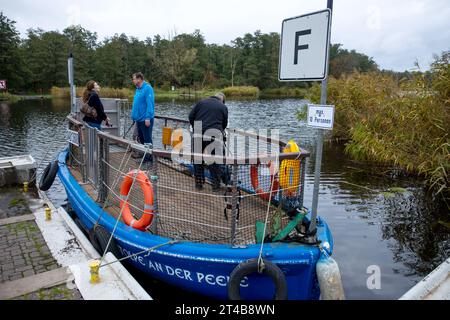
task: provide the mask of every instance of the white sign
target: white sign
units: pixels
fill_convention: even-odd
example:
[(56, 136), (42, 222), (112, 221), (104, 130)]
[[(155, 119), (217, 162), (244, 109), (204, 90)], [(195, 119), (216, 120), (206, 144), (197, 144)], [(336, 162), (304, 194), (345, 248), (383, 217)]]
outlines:
[(70, 144), (76, 145), (75, 146), (79, 147), (79, 135), (77, 131), (75, 131), (67, 129), (67, 134), (66, 132), (67, 140)]
[(328, 74), (328, 45), (330, 41), (331, 15), (331, 9), (325, 10), (283, 20), (282, 26), (279, 67), (279, 81), (320, 81), (325, 79)]
[(7, 89), (6, 80), (0, 80), (0, 90), (5, 90)]
[(332, 130), (334, 123), (334, 106), (330, 105), (319, 105), (309, 104), (308, 107), (307, 123), (308, 127), (318, 128), (319, 129)]

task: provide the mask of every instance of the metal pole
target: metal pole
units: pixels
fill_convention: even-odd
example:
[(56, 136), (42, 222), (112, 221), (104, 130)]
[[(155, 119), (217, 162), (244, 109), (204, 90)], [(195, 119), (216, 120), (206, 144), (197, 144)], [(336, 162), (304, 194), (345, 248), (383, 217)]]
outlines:
[(237, 184), (238, 168), (237, 164), (233, 164), (232, 169), (232, 197), (231, 201), (232, 207), (231, 231), (231, 245), (234, 245), (236, 240), (237, 218), (238, 218), (237, 214), (238, 196), (239, 196), (237, 188)]
[(76, 113), (76, 94), (74, 80), (74, 72), (73, 55), (71, 52), (68, 59), (68, 74), (70, 90), (71, 106), (71, 113), (74, 114)]
[(152, 223), (150, 226), (150, 231), (155, 235), (159, 234), (158, 233), (158, 225), (159, 221), (158, 213), (159, 215), (158, 200), (158, 179), (159, 181), (158, 174), (158, 158), (155, 156), (153, 156), (153, 165), (151, 169), (151, 174), (150, 179), (152, 184), (154, 196), (154, 208), (153, 213), (154, 215)]
[[(313, 191), (312, 208), (311, 221), (309, 229), (310, 234), (315, 237), (316, 225), (317, 214), (319, 193), (320, 182), (321, 168), (323, 148), (323, 129), (318, 129), (315, 168), (314, 186)], [(328, 73), (326, 79), (322, 81), (321, 92), (321, 99), (320, 101), (321, 105), (325, 105), (327, 101), (327, 95)], [(333, 0), (327, 0), (327, 8), (331, 10), (331, 14), (330, 21), (332, 17), (333, 4)], [(329, 65), (329, 60), (330, 42), (328, 42), (328, 48), (327, 50), (328, 54), (326, 63)], [(331, 33), (331, 27), (330, 29), (330, 35)], [(331, 42), (331, 36), (330, 39)]]

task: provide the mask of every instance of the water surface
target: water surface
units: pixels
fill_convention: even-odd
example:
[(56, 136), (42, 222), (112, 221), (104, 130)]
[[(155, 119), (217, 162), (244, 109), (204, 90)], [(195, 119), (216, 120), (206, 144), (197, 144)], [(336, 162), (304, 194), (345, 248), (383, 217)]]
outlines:
[[(449, 220), (449, 212), (437, 205), (425, 192), (423, 184), (420, 179), (401, 177), (388, 178), (380, 173), (380, 168), (354, 161), (344, 154), (344, 145), (325, 143), (319, 203), (319, 214), (325, 218), (331, 228), (335, 242), (334, 257), (339, 263), (347, 299), (397, 299), (450, 255), (450, 234), (444, 222)], [(52, 100), (22, 101), (13, 104), (0, 102), (0, 156), (32, 154), (40, 165), (39, 172), (66, 146), (65, 137), (66, 124), (65, 118), (69, 111), (69, 100)], [(300, 100), (289, 99), (285, 100), (228, 101), (230, 127), (245, 129), (280, 129), (282, 140), (294, 139), (299, 144), (312, 152), (311, 158), (307, 163), (305, 206), (311, 206), (314, 175), (314, 151), (316, 132), (295, 119), (295, 113), (305, 102)], [(186, 118), (192, 106), (192, 102), (171, 100), (157, 103), (156, 114)], [(133, 271), (154, 298), (169, 299), (179, 290), (142, 277), (139, 272)], [(372, 290), (367, 288), (368, 268), (373, 265), (378, 266), (381, 272), (381, 289)], [(49, 197), (58, 204), (63, 204), (66, 199), (64, 189), (58, 180), (48, 192)], [(381, 193), (392, 187), (401, 187), (407, 189), (407, 193), (386, 199)], [(189, 297), (189, 293), (182, 296)]]

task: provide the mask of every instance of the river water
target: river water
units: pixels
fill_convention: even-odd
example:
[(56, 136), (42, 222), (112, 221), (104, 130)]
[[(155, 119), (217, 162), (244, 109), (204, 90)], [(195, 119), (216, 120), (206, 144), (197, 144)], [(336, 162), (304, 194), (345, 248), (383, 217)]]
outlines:
[[(419, 179), (406, 177), (393, 170), (389, 170), (391, 176), (381, 175), (381, 171), (389, 169), (357, 162), (345, 155), (343, 145), (327, 142), (324, 147), (319, 204), (319, 214), (326, 219), (332, 231), (335, 242), (334, 257), (339, 264), (347, 299), (397, 299), (450, 255), (450, 231), (448, 227), (449, 214), (445, 207), (437, 205), (425, 192), (423, 184)], [(69, 100), (51, 100), (23, 101), (16, 103), (0, 102), (0, 157), (31, 153), (40, 165), (38, 172), (65, 146), (65, 118), (69, 111)], [(315, 130), (310, 129), (294, 117), (305, 101), (290, 99), (282, 100), (228, 101), (230, 127), (245, 129), (279, 129), (282, 140), (293, 139), (299, 144), (313, 153), (307, 164), (305, 199), (305, 206), (311, 207), (314, 175), (314, 162)], [(156, 114), (186, 118), (192, 106), (192, 102), (171, 100), (156, 103)], [(154, 298), (164, 299), (174, 297), (174, 289), (136, 275)], [(57, 204), (63, 204), (66, 199), (64, 189), (58, 179), (47, 194)], [(405, 188), (407, 192), (398, 194), (393, 198), (385, 198), (382, 193), (393, 187)], [(380, 270), (380, 288), (374, 288), (371, 275)]]

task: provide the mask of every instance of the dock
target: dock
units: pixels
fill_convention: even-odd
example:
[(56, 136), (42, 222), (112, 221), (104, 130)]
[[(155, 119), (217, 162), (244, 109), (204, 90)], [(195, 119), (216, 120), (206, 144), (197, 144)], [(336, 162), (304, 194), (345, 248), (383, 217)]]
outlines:
[[(100, 255), (62, 207), (56, 208), (43, 192), (33, 188), (37, 164), (31, 156), (3, 158), (0, 159), (0, 211), (0, 300), (152, 300), (150, 296), (130, 274), (112, 253), (107, 253), (103, 261), (104, 267), (100, 267), (98, 283), (92, 283), (89, 265), (91, 261), (100, 259)], [(21, 184), (29, 178), (30, 188), (26, 191)]]

